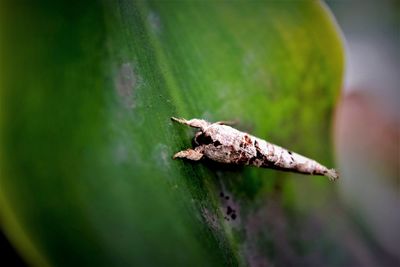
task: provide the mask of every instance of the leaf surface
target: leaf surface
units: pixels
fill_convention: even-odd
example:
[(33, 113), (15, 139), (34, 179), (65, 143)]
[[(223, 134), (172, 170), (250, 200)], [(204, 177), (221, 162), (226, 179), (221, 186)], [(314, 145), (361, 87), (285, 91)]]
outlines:
[[(308, 156), (328, 165), (332, 163), (330, 148), (330, 120), (333, 105), (341, 84), (343, 67), (342, 43), (331, 17), (320, 3), (312, 1), (283, 2), (275, 1), (155, 1), (141, 2), (125, 0), (75, 3), (65, 1), (18, 4), (12, 1), (3, 1), (0, 19), (0, 71), (0, 196), (1, 220), (8, 234), (31, 264), (45, 266), (225, 266), (248, 265), (259, 266), (264, 263), (287, 264), (306, 255), (308, 243), (296, 246), (289, 242), (300, 238), (288, 222), (302, 219), (296, 209), (308, 213), (307, 200), (298, 201), (299, 193), (312, 192), (311, 200), (325, 200), (332, 191), (327, 181), (319, 177), (313, 178), (271, 170), (225, 166), (201, 162), (173, 161), (171, 157), (175, 152), (191, 146), (193, 130), (171, 123), (170, 116), (213, 120), (238, 120), (237, 128)], [(328, 255), (328, 251), (318, 250), (321, 257)]]

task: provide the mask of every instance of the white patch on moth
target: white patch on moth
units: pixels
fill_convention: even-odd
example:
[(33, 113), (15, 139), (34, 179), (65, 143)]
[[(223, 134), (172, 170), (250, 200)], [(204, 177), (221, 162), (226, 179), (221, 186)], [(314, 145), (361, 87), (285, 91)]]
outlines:
[(221, 122), (211, 123), (201, 119), (193, 119), (189, 120), (174, 118), (173, 116), (172, 120), (177, 122), (183, 124), (199, 129), (194, 138), (195, 147), (181, 151), (175, 154), (173, 158), (183, 158), (195, 161), (201, 160), (204, 157), (220, 163), (242, 165), (249, 165), (259, 167), (290, 171), (304, 174), (319, 175), (327, 176), (330, 180), (334, 180), (338, 179), (338, 174), (335, 169), (330, 169), (313, 160), (268, 142), (264, 140), (240, 131)]

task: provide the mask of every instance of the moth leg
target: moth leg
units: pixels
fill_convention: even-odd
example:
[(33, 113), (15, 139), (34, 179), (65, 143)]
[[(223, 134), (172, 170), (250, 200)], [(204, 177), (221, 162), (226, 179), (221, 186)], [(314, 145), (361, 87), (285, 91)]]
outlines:
[(200, 152), (193, 149), (188, 149), (176, 153), (173, 157), (173, 159), (180, 158), (185, 158), (191, 160), (196, 161), (200, 160), (203, 156), (203, 153)]
[(207, 121), (199, 119), (194, 119), (188, 120), (181, 118), (179, 118), (171, 117), (172, 120), (185, 125), (196, 128), (200, 128), (200, 129), (204, 130), (211, 124), (207, 122)]
[(204, 133), (200, 131), (198, 131), (195, 135), (195, 137), (193, 139), (196, 145), (199, 146), (200, 144), (197, 140), (198, 137)]

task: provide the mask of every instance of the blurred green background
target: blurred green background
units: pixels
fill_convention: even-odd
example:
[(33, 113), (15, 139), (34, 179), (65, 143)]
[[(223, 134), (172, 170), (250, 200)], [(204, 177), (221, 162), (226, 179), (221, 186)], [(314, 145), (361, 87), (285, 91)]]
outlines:
[[(394, 2), (327, 2), (342, 27), (341, 32), (325, 3), (306, 1), (203, 1), (124, 1), (92, 2), (48, 1), (1, 1), (0, 10), (0, 220), (4, 232), (24, 261), (15, 256), (6, 240), (2, 244), (2, 259), (12, 259), (14, 266), (161, 266), (389, 266), (398, 264), (399, 232), (395, 230), (399, 220), (398, 119), (393, 99), (398, 96), (398, 82), (389, 71), (398, 66), (398, 4)], [(333, 184), (323, 178), (266, 170), (171, 160), (173, 153), (189, 145), (194, 131), (170, 122), (170, 116), (198, 117), (210, 120), (239, 120), (238, 128), (313, 158), (327, 165), (339, 167), (343, 179)], [(381, 82), (371, 83), (380, 77)]]

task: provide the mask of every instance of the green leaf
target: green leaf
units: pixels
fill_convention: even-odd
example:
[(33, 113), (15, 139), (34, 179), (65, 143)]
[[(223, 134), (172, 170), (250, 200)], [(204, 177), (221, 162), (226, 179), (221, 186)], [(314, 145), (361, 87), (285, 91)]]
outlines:
[[(341, 84), (343, 67), (343, 47), (336, 28), (329, 13), (321, 3), (313, 1), (138, 1), (123, 0), (96, 2), (45, 1), (21, 3), (3, 1), (1, 5), (0, 26), (0, 193), (1, 221), (7, 233), (30, 263), (40, 266), (190, 266), (258, 265), (266, 262), (280, 264), (285, 257), (283, 242), (297, 241), (293, 254), (302, 256), (312, 244), (301, 241), (292, 227), (279, 231), (279, 218), (286, 222), (300, 220), (308, 205), (316, 199), (326, 199), (332, 185), (319, 176), (314, 178), (263, 169), (233, 167), (171, 160), (173, 153), (190, 146), (193, 130), (171, 123), (170, 116), (213, 120), (239, 120), (238, 128), (309, 156), (329, 165), (331, 161), (329, 128), (332, 108)], [(316, 193), (309, 201), (298, 202), (297, 188), (306, 185)], [(237, 218), (233, 219), (226, 214), (228, 206), (236, 210)], [(326, 257), (330, 252), (320, 249), (318, 253)]]

